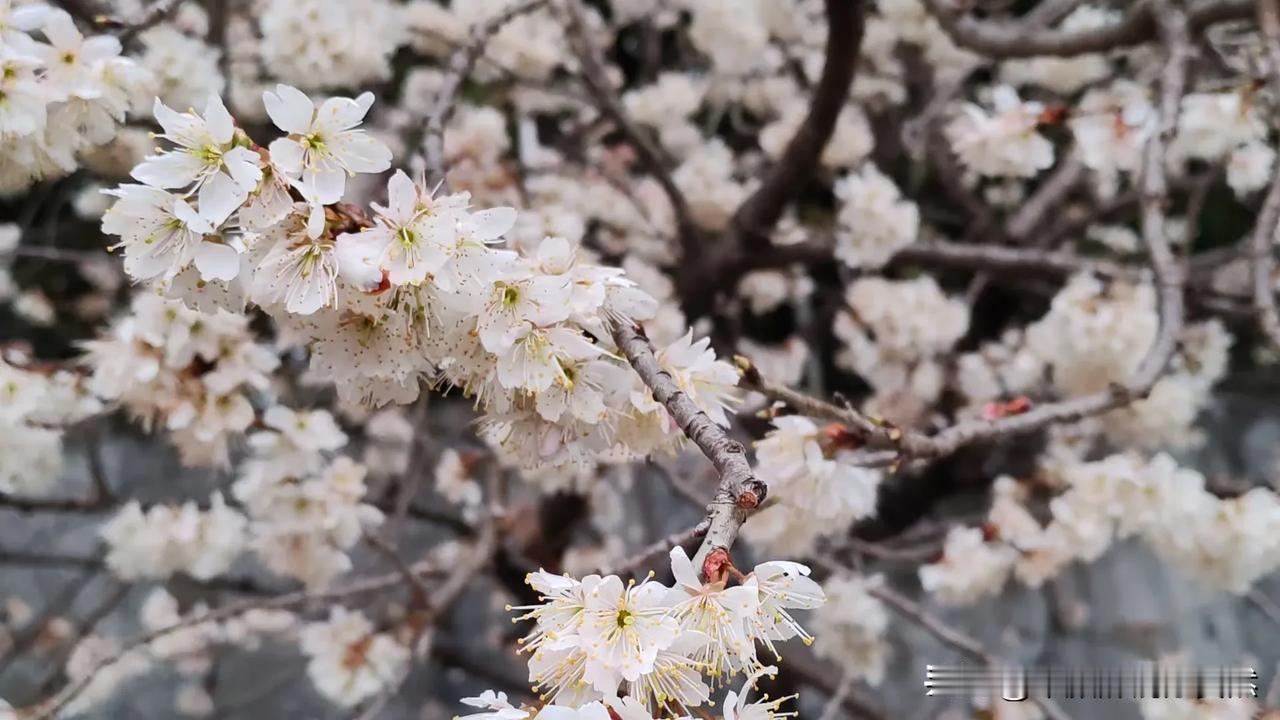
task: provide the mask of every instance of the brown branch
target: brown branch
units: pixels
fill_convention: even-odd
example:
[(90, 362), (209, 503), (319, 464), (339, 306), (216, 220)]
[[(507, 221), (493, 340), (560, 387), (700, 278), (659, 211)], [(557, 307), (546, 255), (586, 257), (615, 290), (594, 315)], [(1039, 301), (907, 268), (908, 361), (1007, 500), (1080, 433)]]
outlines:
[[(1253, 294), (1253, 304), (1261, 327), (1271, 344), (1280, 346), (1280, 313), (1276, 305), (1273, 276), (1275, 264), (1272, 247), (1280, 215), (1280, 159), (1273, 168), (1273, 180), (1255, 225), (1251, 239)], [(1270, 79), (1274, 89), (1280, 90), (1280, 9), (1276, 0), (1257, 0), (1258, 24), (1263, 34)]]
[(1181, 328), (1184, 313), (1183, 296), (1184, 272), (1170, 248), (1165, 228), (1165, 212), (1168, 201), (1168, 186), (1165, 170), (1167, 145), (1176, 132), (1178, 113), (1185, 89), (1187, 70), (1191, 55), (1187, 15), (1170, 2), (1157, 1), (1155, 8), (1160, 14), (1160, 33), (1168, 52), (1161, 84), (1160, 105), (1160, 127), (1146, 143), (1142, 181), (1141, 224), (1144, 243), (1154, 272), (1159, 311), (1159, 328), (1157, 338), (1136, 371), (1134, 384), (1146, 391), (1157, 381), (1175, 352), (1177, 335)]
[[(1154, 272), (1158, 296), (1159, 332), (1132, 377), (1124, 384), (1112, 384), (1108, 389), (1082, 397), (1045, 404), (1021, 414), (992, 420), (976, 419), (960, 423), (931, 435), (915, 430), (892, 427), (873, 422), (867, 427), (869, 420), (851, 408), (841, 408), (811, 398), (804, 402), (806, 412), (845, 423), (874, 447), (892, 447), (902, 459), (939, 458), (975, 442), (1032, 432), (1053, 424), (1070, 422), (1108, 411), (1147, 396), (1176, 351), (1176, 339), (1183, 322), (1183, 273), (1170, 249), (1164, 226), (1164, 212), (1169, 196), (1164, 170), (1165, 147), (1176, 126), (1177, 112), (1184, 90), (1190, 50), (1186, 14), (1172, 7), (1161, 14), (1161, 30), (1169, 55), (1161, 85), (1160, 128), (1147, 143), (1142, 188), (1142, 234)], [(870, 452), (861, 460), (870, 465), (884, 464), (888, 458), (884, 452)], [(773, 389), (758, 379), (746, 378), (747, 387)], [(777, 397), (790, 403), (790, 390)]]
[(615, 567), (611, 569), (605, 568), (598, 570), (596, 574), (603, 576), (609, 575), (628, 576), (633, 576), (652, 559), (661, 555), (665, 555), (675, 548), (684, 545), (701, 536), (704, 528), (700, 525), (681, 532), (672, 534), (646, 547), (625, 559)]
[[(843, 679), (835, 672), (832, 664), (820, 660), (807, 650), (799, 649), (790, 653), (781, 667), (782, 672), (793, 674), (801, 683), (825, 692), (831, 698), (840, 694)], [(857, 692), (855, 688), (850, 687), (840, 699), (840, 706), (850, 717), (868, 720), (882, 720), (888, 716), (884, 711), (876, 707), (874, 703)]]
[(681, 269), (676, 278), (681, 301), (688, 316), (696, 317), (708, 314), (718, 293), (734, 286), (746, 271), (753, 255), (770, 247), (769, 236), (786, 208), (813, 174), (850, 94), (863, 35), (867, 0), (825, 0), (828, 29), (823, 71), (814, 91), (808, 113), (778, 161), (769, 169), (760, 185), (736, 210), (725, 234), (700, 243), (691, 237), (683, 237)]
[[(896, 253), (889, 261), (893, 264), (920, 264), (972, 269), (995, 273), (1020, 273), (1033, 272), (1054, 275), (1069, 275), (1088, 271), (1107, 278), (1136, 279), (1142, 270), (1138, 267), (1104, 259), (1088, 257), (1065, 251), (1053, 251), (1034, 248), (988, 244), (971, 244), (940, 240), (911, 244)], [(762, 269), (797, 263), (813, 264), (832, 262), (833, 244), (828, 238), (789, 246), (779, 246), (771, 252), (759, 254), (751, 267)]]
[(669, 170), (670, 162), (661, 148), (629, 117), (609, 80), (598, 50), (593, 46), (582, 15), (581, 0), (571, 0), (565, 3), (567, 34), (581, 67), (584, 82), (597, 107), (627, 138), (635, 148), (640, 161), (658, 183), (671, 204), (681, 242), (692, 242), (696, 232), (684, 194), (676, 184)]
[(706, 578), (709, 574), (707, 560), (715, 550), (726, 557), (747, 515), (765, 500), (768, 488), (766, 484), (755, 477), (742, 444), (730, 438), (675, 382), (669, 373), (661, 367), (650, 342), (641, 328), (625, 321), (616, 323), (612, 330), (614, 341), (631, 366), (653, 393), (655, 399), (663, 405), (683, 432), (712, 463), (719, 475), (720, 481), (715, 496), (707, 506), (707, 515), (698, 530), (705, 530), (705, 539), (692, 560)]
[(821, 155), (834, 131), (837, 120), (851, 92), (864, 26), (865, 0), (826, 0), (825, 6), (828, 29), (823, 70), (815, 89), (807, 116), (787, 145), (779, 161), (769, 170), (760, 186), (736, 210), (731, 221), (731, 234), (736, 237), (735, 244), (757, 247), (767, 245), (770, 232), (780, 218), (786, 206), (797, 194), (818, 165)]
[[(1034, 30), (1021, 23), (986, 21), (977, 20), (958, 11), (953, 0), (926, 0), (930, 10), (957, 45), (985, 56), (1001, 59), (1043, 56), (1072, 56), (1129, 47), (1153, 40), (1160, 35), (1154, 3), (1147, 0), (1138, 0), (1120, 21), (1102, 28), (1074, 31), (1052, 30)], [(1188, 29), (1193, 33), (1218, 22), (1247, 18), (1251, 13), (1254, 0), (1203, 0), (1194, 5), (1188, 14)]]
[[(985, 649), (981, 641), (953, 627), (918, 603), (885, 585), (881, 584), (867, 587), (867, 593), (879, 600), (900, 616), (923, 629), (945, 645), (976, 661), (988, 666), (997, 665), (1000, 658)], [(1068, 717), (1057, 705), (1046, 699), (1032, 698), (1033, 702), (1052, 720), (1064, 720)], [(816, 559), (815, 564), (828, 573), (852, 571), (830, 556)]]
[(482, 23), (478, 23), (470, 29), (468, 42), (450, 56), (444, 79), (439, 90), (435, 106), (427, 121), (422, 147), (428, 179), (433, 182), (445, 183), (444, 131), (455, 110), (462, 85), (483, 53), (488, 40), (510, 21), (519, 16), (535, 10), (546, 4), (549, 0), (526, 0), (511, 5)]
[(1071, 155), (1062, 161), (1008, 220), (1005, 224), (1005, 233), (1013, 239), (1021, 239), (1029, 237), (1041, 224), (1047, 215), (1067, 197), (1085, 176), (1087, 168), (1077, 156)]
[(110, 496), (103, 496), (88, 498), (35, 498), (16, 496), (0, 492), (0, 508), (6, 508), (25, 513), (40, 512), (75, 513), (97, 513), (105, 511), (112, 507), (112, 502)]
[(377, 553), (385, 558), (401, 575), (412, 589), (417, 600), (423, 603), (429, 596), (429, 590), (420, 577), (414, 574), (413, 570), (390, 543), (374, 532), (366, 531), (363, 538)]
[[(418, 616), (410, 621), (412, 632), (409, 644), (415, 656), (419, 656), (431, 646), (434, 627), (439, 620), (458, 600), (474, 578), (491, 563), (498, 546), (497, 524), (503, 513), (497, 498), (499, 483), (496, 472), (491, 472), (488, 485), (490, 492), (488, 511), (481, 521), (477, 540), (463, 559), (456, 564), (436, 593), (428, 599), (427, 590), (420, 580), (415, 580), (412, 570), (401, 565), (401, 574), (412, 583), (419, 601), (424, 606)], [(399, 675), (386, 685), (378, 695), (356, 716), (357, 720), (373, 720), (403, 688), (412, 671), (412, 663), (407, 663)], [(398, 560), (394, 550), (387, 546), (387, 551)]]

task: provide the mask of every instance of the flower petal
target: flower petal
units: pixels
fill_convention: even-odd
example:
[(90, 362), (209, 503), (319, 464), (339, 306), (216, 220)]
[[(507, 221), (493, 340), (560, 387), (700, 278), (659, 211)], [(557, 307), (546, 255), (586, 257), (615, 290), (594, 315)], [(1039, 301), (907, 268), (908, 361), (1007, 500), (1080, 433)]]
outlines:
[(205, 281), (214, 280), (229, 281), (235, 278), (240, 268), (240, 258), (235, 249), (228, 245), (219, 242), (201, 242), (195, 253), (194, 262), (202, 277)]
[(204, 120), (214, 141), (221, 145), (225, 145), (231, 142), (235, 130), (234, 120), (218, 95), (211, 93), (205, 106)]
[(516, 221), (517, 213), (512, 207), (499, 207), (473, 213), (471, 217), (472, 229), (477, 240), (490, 240), (499, 238), (513, 227)]
[(275, 125), (286, 132), (304, 134), (310, 130), (315, 108), (309, 97), (296, 88), (282, 84), (278, 84), (274, 93), (269, 91), (264, 92), (263, 99), (267, 113)]

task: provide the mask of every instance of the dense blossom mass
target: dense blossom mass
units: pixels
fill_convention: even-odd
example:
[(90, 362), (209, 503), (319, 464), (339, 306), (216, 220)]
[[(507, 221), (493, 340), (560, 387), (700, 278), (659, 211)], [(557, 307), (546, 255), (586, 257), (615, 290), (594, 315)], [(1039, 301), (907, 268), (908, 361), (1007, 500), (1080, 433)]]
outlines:
[[(36, 614), (22, 586), (0, 604), (0, 665), (56, 671), (32, 693), (0, 700), (0, 719), (128, 716), (129, 688), (146, 676), (162, 678), (177, 716), (220, 717), (238, 709), (220, 690), (229, 654), (288, 651), (309, 694), (288, 712), (494, 720), (770, 720), (814, 712), (879, 717), (930, 713), (876, 693), (900, 664), (917, 660), (910, 624), (975, 661), (1019, 659), (967, 635), (965, 607), (1044, 591), (1064, 628), (1089, 619), (1062, 598), (1062, 574), (1138, 547), (1202, 593), (1253, 598), (1280, 566), (1280, 503), (1270, 477), (1280, 464), (1254, 436), (1205, 460), (1232, 408), (1220, 387), (1246, 388), (1280, 359), (1276, 261), (1280, 9), (1225, 1), (967, 3), (954, 0), (259, 0), (95, 0), (59, 3), (0, 0), (0, 505), (24, 522), (65, 514), (67, 544), (90, 538), (82, 557), (38, 541), (0, 551), (0, 561), (82, 571), (118, 584), (121, 597), (80, 617), (73, 592)], [(1142, 702), (1144, 718), (1243, 718), (1278, 711), (1261, 700)], [(978, 694), (949, 707), (957, 718), (1057, 717), (1063, 710)], [(453, 695), (422, 707), (419, 698), (442, 677)], [(523, 663), (517, 679), (490, 659)]]

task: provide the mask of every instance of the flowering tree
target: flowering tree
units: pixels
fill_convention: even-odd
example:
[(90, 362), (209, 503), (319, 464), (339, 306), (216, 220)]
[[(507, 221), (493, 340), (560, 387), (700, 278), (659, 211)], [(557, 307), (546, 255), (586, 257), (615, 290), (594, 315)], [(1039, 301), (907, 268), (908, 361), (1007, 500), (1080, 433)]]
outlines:
[[(0, 377), (0, 503), (22, 521), (68, 513), (101, 542), (97, 554), (69, 559), (28, 545), (0, 552), (0, 559), (109, 573), (121, 591), (76, 624), (54, 603), (35, 614), (15, 597), (0, 638), (0, 669), (58, 647), (50, 679), (0, 703), (0, 718), (110, 717), (109, 704), (147, 674), (176, 671), (175, 715), (222, 714), (209, 689), (224, 655), (281, 643), (306, 659), (305, 685), (342, 716), (378, 718), (439, 667), (456, 667), (493, 689), (425, 711), (501, 720), (787, 717), (798, 709), (881, 718), (877, 696), (896, 631), (914, 624), (978, 663), (1007, 661), (930, 609), (988, 601), (1012, 584), (1036, 588), (1132, 537), (1205, 586), (1243, 596), (1280, 565), (1280, 502), (1272, 488), (1216, 484), (1184, 461), (1217, 384), (1235, 368), (1271, 366), (1280, 334), (1273, 247), (1280, 211), (1273, 108), (1280, 81), (1280, 5), (1271, 0), (962, 2), (951, 0), (258, 0), (83, 0), (46, 4), (0, 0), (0, 296), (6, 304)], [(100, 450), (134, 429), (147, 458), (175, 455), (186, 470), (152, 497), (140, 477), (106, 472)], [(1147, 708), (1150, 717), (1250, 717), (1258, 703), (1218, 700)], [(528, 677), (492, 672), (473, 652), (491, 646), (524, 659)], [(978, 517), (939, 512), (939, 501), (962, 494), (982, 503)], [(890, 583), (875, 563), (907, 560), (913, 572)], [(89, 488), (72, 481), (83, 449)], [(1033, 712), (1064, 717), (1051, 701)]]

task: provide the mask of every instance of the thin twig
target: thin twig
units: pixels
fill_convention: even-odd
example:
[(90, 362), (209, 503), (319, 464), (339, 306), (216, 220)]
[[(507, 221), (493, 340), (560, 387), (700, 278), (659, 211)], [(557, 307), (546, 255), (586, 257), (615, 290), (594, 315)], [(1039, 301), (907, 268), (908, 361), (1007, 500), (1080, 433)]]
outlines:
[(422, 146), (428, 178), (433, 183), (445, 183), (444, 131), (455, 110), (463, 82), (467, 79), (484, 50), (487, 41), (510, 21), (519, 16), (535, 10), (546, 4), (549, 0), (525, 0), (509, 6), (501, 12), (471, 28), (468, 41), (451, 55), (445, 75), (437, 96), (435, 107), (428, 118)]
[(591, 96), (599, 110), (615, 124), (635, 148), (640, 161), (659, 184), (671, 204), (679, 236), (683, 239), (695, 235), (695, 229), (684, 194), (676, 184), (669, 170), (670, 163), (660, 147), (630, 118), (609, 81), (598, 50), (593, 46), (583, 18), (580, 0), (570, 0), (565, 3), (568, 38), (580, 63), (583, 79)]
[[(157, 639), (188, 628), (208, 622), (221, 622), (258, 609), (281, 609), (301, 606), (309, 603), (340, 600), (397, 586), (404, 580), (399, 571), (386, 574), (359, 579), (344, 586), (322, 591), (297, 591), (266, 598), (260, 598), (232, 603), (200, 614), (187, 614), (172, 624), (142, 634), (123, 646), (118, 653), (101, 659), (91, 667), (78, 679), (70, 683), (52, 696), (34, 706), (19, 711), (19, 716), (33, 720), (48, 720), (56, 716), (59, 711), (83, 692), (99, 673), (113, 666), (132, 651), (144, 647)], [(413, 568), (414, 574), (426, 574), (435, 572), (435, 568), (425, 563), (420, 563)]]
[(389, 561), (401, 575), (419, 598), (424, 601), (429, 596), (430, 592), (419, 576), (415, 575), (412, 569), (388, 542), (375, 533), (367, 531), (364, 536), (367, 543), (377, 552)]
[(0, 508), (6, 508), (22, 512), (97, 513), (110, 509), (112, 505), (111, 497), (73, 498), (34, 498), (15, 496), (6, 493), (0, 492)]
[(845, 700), (853, 689), (857, 676), (851, 669), (845, 669), (837, 689), (830, 697), (819, 715), (819, 720), (835, 720)]
[(671, 534), (637, 552), (624, 560), (612, 569), (601, 569), (596, 573), (603, 576), (608, 575), (630, 576), (635, 574), (652, 559), (668, 553), (677, 547), (682, 546), (701, 536), (702, 527), (698, 526), (681, 532)]

